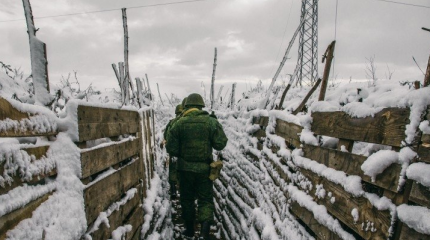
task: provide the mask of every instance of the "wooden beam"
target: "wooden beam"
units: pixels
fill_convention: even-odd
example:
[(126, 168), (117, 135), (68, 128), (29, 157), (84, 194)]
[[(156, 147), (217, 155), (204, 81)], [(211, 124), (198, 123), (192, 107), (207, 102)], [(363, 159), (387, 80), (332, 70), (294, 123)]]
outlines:
[(319, 101), (324, 101), (325, 97), (325, 95), (328, 83), (328, 80), (330, 72), (332, 61), (334, 57), (334, 55), (335, 45), (336, 41), (333, 41), (328, 47), (323, 57), (322, 61), (324, 64), (324, 60), (327, 59), (325, 66), (320, 92), (320, 94), (318, 100)]
[(34, 209), (35, 210), (52, 195), (52, 193), (48, 193), (31, 202), (27, 204), (23, 207), (15, 210), (5, 215), (1, 216), (0, 217), (0, 240), (5, 240), (7, 231), (12, 229), (17, 225), (23, 220), (31, 217), (33, 213)]
[(213, 109), (215, 101), (215, 91), (214, 87), (215, 79), (215, 75), (217, 63), (217, 48), (215, 48), (214, 58), (213, 69), (211, 85), (211, 90), (210, 95), (211, 105), (210, 109)]
[(430, 55), (429, 58), (428, 63), (425, 76), (424, 81), (424, 87), (428, 86), (430, 83)]
[(303, 100), (301, 104), (297, 107), (297, 109), (293, 111), (294, 116), (295, 115), (303, 110), (308, 100), (318, 87), (322, 80), (320, 79), (318, 79), (314, 86), (311, 89)]
[(401, 170), (401, 165), (397, 164), (393, 164), (376, 177), (375, 182), (372, 182), (371, 177), (365, 175), (361, 169), (361, 165), (367, 160), (367, 156), (358, 155), (347, 152), (344, 152), (332, 149), (314, 146), (305, 144), (303, 147), (304, 157), (311, 159), (328, 167), (334, 169), (338, 171), (342, 171), (349, 175), (355, 175), (359, 176), (366, 182), (391, 191), (394, 192), (398, 192), (397, 188)]
[(321, 135), (357, 141), (387, 145), (398, 147), (400, 147), (405, 138), (405, 133), (406, 125), (409, 124), (409, 109), (395, 108), (386, 108), (375, 114), (374, 117), (356, 118), (350, 116), (346, 113), (341, 111), (335, 112), (316, 112), (312, 113), (313, 121), (311, 131), (317, 135)]
[(142, 140), (139, 138), (132, 141), (128, 141), (114, 144), (109, 146), (81, 152), (81, 157), (82, 179), (83, 179), (106, 169), (124, 160), (133, 156), (137, 156), (141, 149)]
[(276, 118), (276, 123), (275, 132), (277, 136), (283, 137), (286, 141), (292, 145), (297, 148), (300, 147), (301, 142), (300, 141), (300, 134), (302, 131), (303, 127), (296, 124), (287, 122), (283, 120), (277, 119)]

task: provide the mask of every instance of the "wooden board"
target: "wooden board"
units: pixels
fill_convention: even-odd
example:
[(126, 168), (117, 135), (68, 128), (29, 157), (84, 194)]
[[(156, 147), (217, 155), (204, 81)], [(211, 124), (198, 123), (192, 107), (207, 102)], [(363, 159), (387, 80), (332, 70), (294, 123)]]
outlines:
[(430, 239), (430, 235), (426, 235), (418, 232), (411, 228), (410, 228), (405, 224), (403, 224), (402, 231), (399, 239), (402, 240), (426, 240)]
[[(315, 196), (315, 189), (317, 184), (322, 184), (327, 193), (332, 191), (332, 195), (335, 199), (335, 204), (331, 203), (329, 198), (327, 197), (321, 199), (317, 198), (314, 199), (318, 204), (326, 206), (329, 213), (365, 239), (370, 239), (374, 240), (379, 239), (387, 239), (389, 234), (388, 231), (391, 225), (391, 216), (389, 211), (379, 211), (375, 206), (374, 208), (367, 199), (363, 197), (353, 197), (352, 195), (345, 191), (343, 187), (315, 174), (315, 173), (305, 169), (300, 169), (300, 172), (312, 182), (313, 188), (310, 194)], [(376, 230), (375, 232), (362, 230), (361, 222), (367, 222), (368, 221), (373, 223)], [(357, 223), (354, 222), (351, 212), (355, 207), (359, 213), (359, 219)]]
[[(120, 226), (123, 226), (130, 214), (140, 205), (142, 201), (141, 190), (141, 184), (134, 186), (139, 189), (135, 196), (131, 199), (124, 205), (122, 205), (119, 209), (115, 211), (108, 217), (109, 221), (110, 229), (104, 224), (100, 225), (98, 230), (92, 233), (91, 235), (93, 239), (107, 239), (111, 238), (111, 232)], [(137, 226), (133, 226), (134, 229)]]
[(94, 174), (104, 170), (124, 160), (133, 156), (138, 155), (141, 149), (141, 138), (139, 138), (134, 140), (111, 145), (106, 147), (98, 148), (93, 150), (87, 151), (81, 151), (81, 157), (82, 179), (86, 178)]
[(393, 164), (376, 177), (375, 182), (372, 182), (370, 177), (364, 174), (362, 170), (361, 171), (361, 166), (367, 158), (367, 157), (360, 155), (353, 154), (348, 152), (337, 151), (337, 150), (309, 145), (304, 145), (303, 147), (304, 157), (311, 159), (328, 167), (336, 170), (345, 172), (349, 175), (358, 175), (365, 181), (372, 184), (394, 192), (398, 192), (397, 188), (398, 186), (398, 182), (401, 170), (401, 165), (397, 164)]
[(418, 148), (418, 149), (417, 153), (419, 157), (419, 161), (421, 162), (430, 163), (430, 144), (420, 144)]
[(430, 144), (430, 134), (422, 134), (421, 139), (422, 143), (425, 144)]
[(79, 138), (78, 142), (80, 142), (102, 138), (108, 137), (112, 137), (121, 135), (126, 134), (132, 134), (138, 132), (138, 126), (139, 122), (118, 122), (104, 123), (78, 123), (79, 133)]
[(428, 187), (423, 186), (420, 184), (416, 182), (414, 182), (412, 186), (412, 189), (409, 198), (409, 200), (417, 204), (430, 208), (430, 191)]
[(300, 126), (296, 124), (287, 122), (279, 119), (278, 120), (277, 118), (276, 123), (275, 131), (278, 136), (282, 137), (290, 144), (297, 148), (300, 147), (301, 142), (300, 141), (300, 135), (302, 131), (303, 127)]
[(1, 97), (0, 98), (0, 121), (5, 119), (18, 120), (18, 121), (29, 117), (29, 115), (30, 114), (21, 112), (14, 108), (8, 101)]
[(92, 223), (98, 216), (100, 212), (105, 211), (108, 206), (120, 199), (121, 195), (125, 193), (126, 191), (139, 182), (138, 169), (140, 169), (141, 161), (137, 160), (134, 162), (126, 166), (88, 187), (84, 191), (85, 210), (88, 223)]
[(84, 106), (80, 105), (78, 108), (78, 123), (82, 124), (89, 123), (104, 123), (127, 122), (139, 122), (139, 113), (136, 111), (125, 110), (104, 108), (88, 106)]
[(406, 125), (409, 124), (410, 109), (392, 108), (385, 108), (373, 117), (359, 118), (353, 118), (344, 112), (318, 112), (312, 113), (313, 122), (311, 129), (315, 134), (358, 141), (387, 145), (400, 147), (402, 142), (405, 138), (405, 133)]
[[(17, 172), (12, 176), (12, 180), (11, 184), (6, 183), (4, 187), (0, 187), (0, 195), (6, 193), (16, 187), (20, 186), (24, 183), (33, 184), (35, 184), (48, 177), (52, 177), (56, 175), (57, 173), (56, 169), (54, 169), (50, 171), (50, 172), (32, 176), (32, 179), (28, 181), (22, 181), (20, 174)], [(32, 147), (20, 149), (26, 151), (30, 156), (34, 155), (36, 159), (35, 161), (37, 161), (41, 158), (46, 155), (46, 153), (49, 148), (49, 146), (41, 146), (37, 147)], [(4, 163), (0, 163), (0, 172), (4, 172)]]
[(41, 204), (47, 200), (52, 193), (49, 193), (29, 203), (22, 208), (16, 209), (16, 210), (9, 213), (0, 217), (0, 240), (2, 240), (6, 239), (6, 235), (7, 231), (12, 229), (17, 225), (23, 220), (31, 217), (34, 210), (36, 210)]

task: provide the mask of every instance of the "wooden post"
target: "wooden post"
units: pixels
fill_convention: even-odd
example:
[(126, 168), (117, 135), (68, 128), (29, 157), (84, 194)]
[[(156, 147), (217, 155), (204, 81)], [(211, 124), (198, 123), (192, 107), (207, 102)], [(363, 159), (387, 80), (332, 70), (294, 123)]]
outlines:
[(168, 96), (167, 93), (165, 93), (166, 97), (173, 108), (174, 107), (175, 107)]
[(137, 95), (137, 99), (140, 109), (143, 105), (142, 88), (142, 83), (140, 79), (141, 78), (136, 77), (135, 79), (136, 81)]
[(211, 98), (211, 110), (214, 107), (215, 97), (214, 89), (215, 75), (217, 63), (216, 64), (217, 60), (217, 48), (215, 48), (214, 58), (213, 71), (211, 85), (210, 100)]
[(129, 71), (128, 52), (129, 54), (128, 47), (128, 30), (127, 21), (126, 8), (122, 8), (122, 14), (124, 33), (124, 54), (125, 72), (125, 78), (130, 78)]
[(230, 106), (232, 110), (234, 109), (235, 97), (235, 93), (236, 83), (233, 83), (232, 87), (232, 91), (230, 101), (231, 99), (230, 104)]
[(121, 82), (120, 78), (119, 73), (118, 71), (115, 63), (113, 63), (112, 66), (113, 69), (116, 77), (118, 81), (120, 87), (121, 89)]
[(420, 89), (420, 81), (415, 81), (414, 84), (414, 88), (416, 89)]
[(221, 94), (222, 91), (224, 86), (222, 85), (221, 85), (218, 92), (217, 96), (215, 100), (216, 102), (219, 101)]
[(333, 41), (328, 47), (323, 57), (322, 61), (324, 64), (324, 60), (327, 59), (325, 66), (320, 92), (320, 94), (318, 100), (319, 101), (324, 101), (327, 87), (328, 81), (329, 76), (332, 62), (332, 60), (334, 56), (335, 45), (336, 41)]
[(53, 97), (49, 93), (49, 88), (48, 65), (46, 48), (46, 44), (42, 42), (36, 38), (36, 34), (37, 30), (34, 23), (31, 6), (29, 0), (23, 0), (23, 4), (26, 21), (28, 30), (30, 50), (31, 62), (32, 76), (35, 96), (36, 100), (43, 104), (43, 105), (47, 105), (51, 102)]
[(428, 63), (425, 76), (424, 81), (424, 87), (428, 86), (430, 83), (430, 55), (429, 58)]
[(146, 76), (148, 90), (150, 94), (150, 100), (152, 101), (153, 100), (152, 97), (152, 93), (150, 88), (149, 81), (147, 74), (145, 74), (145, 78)]
[(312, 88), (308, 93), (299, 106), (294, 112), (293, 110), (293, 114), (295, 115), (303, 110), (304, 107), (306, 103), (315, 90), (317, 89), (322, 80), (320, 79), (318, 79), (314, 86)]
[(163, 106), (164, 106), (164, 105), (160, 92), (158, 83), (155, 84), (157, 84), (157, 88), (159, 95), (160, 100)]

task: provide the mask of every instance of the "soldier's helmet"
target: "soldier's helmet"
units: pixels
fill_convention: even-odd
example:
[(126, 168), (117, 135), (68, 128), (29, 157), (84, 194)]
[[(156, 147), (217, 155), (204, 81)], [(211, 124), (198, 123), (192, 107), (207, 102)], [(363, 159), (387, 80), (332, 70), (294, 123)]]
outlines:
[(187, 97), (185, 97), (182, 102), (181, 104), (184, 108), (185, 106), (185, 104), (187, 100)]
[(185, 107), (194, 106), (199, 106), (203, 107), (205, 106), (204, 101), (201, 95), (200, 95), (196, 93), (191, 93), (187, 98), (185, 105)]
[(175, 109), (175, 113), (176, 115), (181, 113), (183, 110), (182, 104), (178, 104), (180, 105), (177, 105)]

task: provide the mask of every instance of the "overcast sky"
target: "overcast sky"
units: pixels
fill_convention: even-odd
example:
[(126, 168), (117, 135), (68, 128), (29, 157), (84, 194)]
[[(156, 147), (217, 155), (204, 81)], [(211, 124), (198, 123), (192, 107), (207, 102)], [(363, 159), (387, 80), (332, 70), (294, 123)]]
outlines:
[[(224, 91), (237, 81), (239, 91), (255, 85), (260, 78), (267, 85), (276, 71), (292, 36), (299, 23), (301, 0), (208, 0), (206, 1), (142, 8), (130, 8), (126, 11), (128, 16), (130, 73), (133, 78), (148, 74), (153, 93), (158, 82), (162, 93), (175, 93), (181, 98), (192, 92), (202, 92), (201, 83), (205, 83), (208, 94), (211, 80), (214, 48), (218, 47), (218, 63), (216, 75), (216, 89), (224, 84)], [(424, 76), (412, 60), (413, 55), (425, 72), (430, 52), (430, 32), (422, 31), (421, 27), (430, 28), (430, 0), (397, 0), (405, 3), (427, 6), (427, 8), (402, 5), (372, 0), (338, 0), (337, 41), (335, 57), (335, 76), (339, 79), (365, 79), (365, 68), (366, 58), (375, 57), (378, 78), (385, 78), (388, 66), (393, 73), (393, 81), (422, 80)], [(31, 0), (36, 27), (41, 29), (37, 32), (37, 37), (47, 44), (50, 84), (57, 85), (60, 78), (75, 70), (82, 85), (86, 86), (91, 83), (102, 91), (108, 91), (118, 86), (111, 64), (123, 61), (123, 28), (120, 8), (183, 1), (179, 0), (129, 0), (125, 1), (111, 0)], [(28, 38), (25, 21), (6, 21), (24, 18), (22, 2), (15, 0), (0, 0), (0, 60), (15, 67), (20, 67), (29, 75), (31, 70)], [(335, 37), (336, 0), (322, 0), (319, 4), (319, 57), (323, 54), (327, 46)], [(292, 73), (297, 61), (297, 40), (279, 79), (286, 79), (286, 74)], [(97, 13), (36, 19), (40, 17), (110, 9), (118, 10)], [(320, 62), (318, 74), (322, 75), (323, 66)]]

